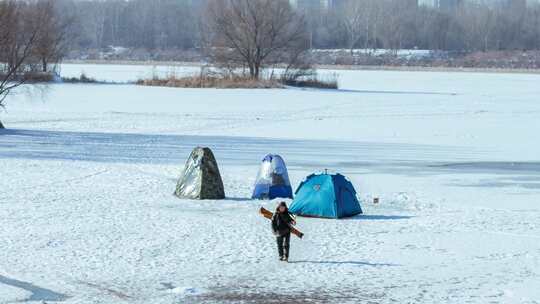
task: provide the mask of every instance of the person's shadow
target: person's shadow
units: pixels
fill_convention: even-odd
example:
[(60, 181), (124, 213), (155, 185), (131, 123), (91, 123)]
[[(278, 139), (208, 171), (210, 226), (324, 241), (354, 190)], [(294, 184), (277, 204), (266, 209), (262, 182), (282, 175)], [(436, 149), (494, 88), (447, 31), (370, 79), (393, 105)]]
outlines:
[(289, 263), (296, 264), (317, 264), (338, 265), (346, 265), (361, 266), (382, 267), (389, 267), (402, 266), (398, 264), (384, 263), (374, 263), (358, 261), (316, 261), (304, 260), (300, 260), (298, 261), (289, 261)]

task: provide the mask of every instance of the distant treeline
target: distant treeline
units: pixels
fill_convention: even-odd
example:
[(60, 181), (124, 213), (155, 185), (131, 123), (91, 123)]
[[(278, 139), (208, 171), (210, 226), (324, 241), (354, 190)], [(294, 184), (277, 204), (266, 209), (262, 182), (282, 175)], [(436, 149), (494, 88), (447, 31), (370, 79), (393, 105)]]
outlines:
[[(377, 49), (419, 49), (461, 51), (520, 50), (540, 49), (540, 4), (520, 5), (521, 1), (501, 1), (507, 4), (489, 5), (470, 1), (453, 10), (441, 10), (431, 7), (411, 5), (415, 1), (393, 0), (351, 0), (342, 2), (340, 6), (328, 9), (311, 9), (304, 11), (311, 36), (311, 47), (319, 49), (354, 48)], [(54, 0), (61, 19), (72, 20), (70, 49), (75, 50), (101, 49), (110, 46), (120, 46), (130, 48), (163, 49), (197, 49), (200, 45), (200, 27), (209, 21), (204, 13), (208, 2), (225, 0), (129, 0)]]

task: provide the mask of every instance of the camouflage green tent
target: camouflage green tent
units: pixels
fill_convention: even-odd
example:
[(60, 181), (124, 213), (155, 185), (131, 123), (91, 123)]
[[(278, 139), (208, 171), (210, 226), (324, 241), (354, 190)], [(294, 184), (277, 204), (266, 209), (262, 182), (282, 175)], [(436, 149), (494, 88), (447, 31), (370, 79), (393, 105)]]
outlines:
[(208, 148), (197, 147), (192, 152), (186, 163), (185, 167), (177, 184), (175, 195), (183, 199), (217, 200), (218, 199), (225, 199), (224, 187), (217, 163), (212, 151)]

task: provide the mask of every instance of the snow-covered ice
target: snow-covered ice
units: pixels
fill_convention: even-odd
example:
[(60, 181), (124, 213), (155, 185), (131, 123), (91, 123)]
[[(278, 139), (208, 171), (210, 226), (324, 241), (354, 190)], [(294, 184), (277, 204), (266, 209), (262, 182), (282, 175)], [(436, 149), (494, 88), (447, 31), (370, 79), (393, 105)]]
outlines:
[[(540, 145), (537, 139), (540, 128), (540, 75), (467, 73), (338, 71), (343, 91), (306, 90), (209, 90), (142, 87), (131, 85), (94, 85), (60, 84), (23, 90), (9, 99), (7, 111), (0, 114), (8, 130), (0, 132), (0, 219), (0, 304), (24, 300), (71, 303), (305, 303), (540, 303)], [(260, 160), (267, 152), (282, 154), (288, 164), (292, 183), (296, 186), (306, 175), (326, 168), (344, 173), (353, 181), (363, 201), (365, 215), (341, 221), (299, 218), (299, 226), (306, 235), (304, 240), (292, 239), (291, 264), (280, 264), (268, 222), (256, 213), (261, 205), (272, 209), (276, 203), (249, 200)], [(171, 195), (185, 160), (195, 145), (212, 146), (220, 165), (228, 199), (224, 201), (182, 201)], [(67, 75), (87, 74), (104, 80), (127, 81), (158, 70), (170, 73), (167, 67), (67, 65), (62, 69)], [(174, 73), (190, 72), (190, 68), (179, 68)], [(382, 198), (377, 206), (372, 203), (374, 197)]]

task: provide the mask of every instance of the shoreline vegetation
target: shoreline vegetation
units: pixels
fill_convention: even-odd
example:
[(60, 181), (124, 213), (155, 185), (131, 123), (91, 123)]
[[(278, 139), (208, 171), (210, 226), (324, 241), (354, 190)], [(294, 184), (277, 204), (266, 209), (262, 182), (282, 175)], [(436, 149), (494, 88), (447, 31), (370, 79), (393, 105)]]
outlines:
[[(334, 73), (322, 76), (316, 73), (297, 79), (290, 79), (275, 77), (262, 77), (257, 80), (241, 74), (226, 74), (218, 73), (196, 74), (181, 76), (174, 74), (159, 76), (155, 74), (148, 78), (143, 78), (129, 82), (119, 82), (101, 81), (88, 76), (83, 72), (79, 76), (63, 77), (55, 73), (47, 73), (40, 72), (27, 74), (25, 82), (30, 84), (45, 83), (88, 84), (101, 84), (105, 85), (118, 84), (129, 84), (146, 86), (177, 88), (234, 89), (284, 89), (288, 87), (339, 90), (338, 74)], [(514, 69), (492, 68), (425, 67), (405, 66), (369, 66), (347, 65), (321, 65), (312, 67), (316, 70), (331, 71), (357, 71), (361, 70), (368, 71), (424, 72), (483, 73), (540, 74), (540, 69)], [(197, 62), (136, 61), (123, 60), (67, 60), (64, 64), (113, 65), (128, 65), (184, 67), (198, 67), (202, 69), (206, 66)]]
[(28, 73), (24, 75), (25, 79), (24, 82), (32, 84), (47, 83), (88, 84), (132, 84), (144, 86), (169, 87), (172, 88), (239, 89), (283, 89), (289, 87), (308, 88), (331, 89), (338, 89), (338, 76), (333, 74), (329, 75), (320, 76), (315, 73), (302, 77), (294, 79), (270, 77), (262, 77), (259, 79), (254, 79), (246, 75), (239, 74), (226, 74), (214, 73), (189, 75), (180, 77), (174, 74), (162, 76), (154, 75), (150, 78), (145, 79), (143, 78), (130, 82), (120, 82), (101, 81), (88, 76), (83, 72), (78, 76), (66, 77), (62, 77), (55, 73), (40, 73)]
[[(369, 71), (388, 71), (421, 72), (449, 72), (484, 73), (501, 73), (524, 74), (540, 74), (540, 69), (533, 68), (529, 69), (521, 68), (469, 67), (421, 66), (404, 66), (382, 65), (363, 65), (324, 64), (320, 65), (312, 65), (316, 70), (332, 70), (345, 71), (349, 70), (354, 71), (364, 70)], [(199, 62), (169, 61), (157, 61), (151, 60), (147, 61), (135, 60), (65, 60), (63, 64), (78, 64), (101, 65), (131, 65), (154, 66), (189, 67), (201, 67), (206, 65)]]
[(279, 88), (283, 88), (283, 86), (279, 81), (275, 80), (260, 79), (258, 80), (252, 79), (248, 77), (232, 76), (210, 76), (191, 76), (179, 77), (173, 76), (159, 77), (155, 76), (148, 79), (140, 79), (135, 82), (135, 84), (145, 86), (152, 86), (178, 88), (216, 88), (221, 89), (240, 88), (264, 89)]
[(109, 82), (101, 82), (91, 77), (88, 77), (85, 73), (81, 73), (79, 77), (61, 77), (61, 82), (64, 83), (73, 83), (73, 84), (77, 83), (96, 84), (113, 84)]
[(295, 79), (267, 77), (262, 77), (258, 79), (254, 79), (246, 75), (226, 74), (201, 74), (179, 77), (173, 75), (161, 77), (155, 75), (151, 78), (147, 79), (140, 79), (135, 82), (136, 85), (165, 87), (178, 88), (205, 88), (228, 89), (282, 89), (288, 87), (308, 88), (329, 89), (339, 89), (337, 76), (333, 75), (326, 77), (320, 77), (315, 74)]

